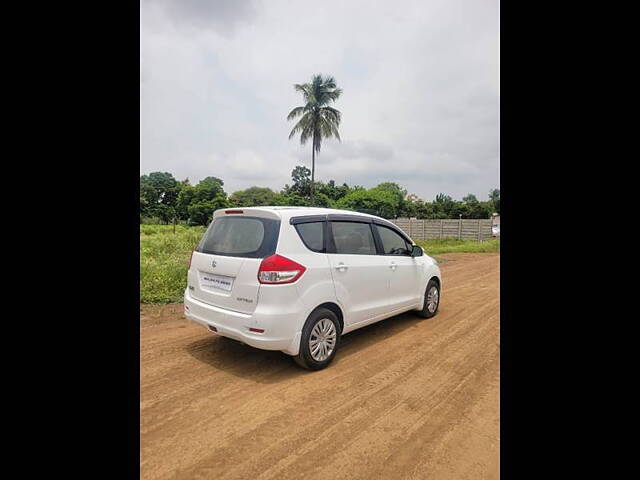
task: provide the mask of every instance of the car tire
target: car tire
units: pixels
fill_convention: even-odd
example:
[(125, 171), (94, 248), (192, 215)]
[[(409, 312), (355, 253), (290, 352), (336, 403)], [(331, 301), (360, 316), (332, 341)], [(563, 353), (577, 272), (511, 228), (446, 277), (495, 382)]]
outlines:
[[(437, 313), (440, 301), (440, 288), (438, 282), (433, 279), (431, 279), (428, 283), (425, 290), (424, 300), (422, 309), (418, 311), (418, 315), (424, 318), (429, 318), (433, 317)], [(435, 295), (435, 302), (433, 302), (433, 295)]]
[(319, 370), (328, 366), (334, 358), (339, 347), (341, 336), (341, 331), (340, 324), (336, 315), (333, 311), (325, 308), (319, 308), (310, 314), (302, 330), (300, 347), (298, 355), (293, 357), (296, 363), (303, 368), (311, 370)]

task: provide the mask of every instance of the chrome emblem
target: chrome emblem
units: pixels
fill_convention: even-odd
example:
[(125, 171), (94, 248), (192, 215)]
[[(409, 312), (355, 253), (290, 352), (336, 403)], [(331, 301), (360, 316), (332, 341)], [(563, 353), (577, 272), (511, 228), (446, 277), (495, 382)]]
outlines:
[(212, 264), (212, 268), (215, 268), (216, 266), (217, 265), (215, 260), (213, 260), (211, 266)]

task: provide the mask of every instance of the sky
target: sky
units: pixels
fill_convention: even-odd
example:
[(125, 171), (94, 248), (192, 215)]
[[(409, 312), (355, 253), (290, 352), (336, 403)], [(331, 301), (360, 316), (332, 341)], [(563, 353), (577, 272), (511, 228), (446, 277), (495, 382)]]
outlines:
[(458, 200), (470, 192), (483, 201), (491, 188), (499, 188), (500, 55), (499, 2), (495, 0), (349, 1), (218, 0), (140, 0), (140, 174), (166, 170), (179, 180), (188, 178), (193, 185), (207, 176), (222, 178), (227, 193), (257, 185), (279, 190), (291, 180), (291, 170), (299, 164), (311, 168), (311, 143), (302, 146), (298, 139), (287, 139), (294, 122), (285, 120), (292, 107), (303, 105), (302, 95), (294, 91), (293, 84), (309, 82), (314, 74), (332, 75), (344, 93), (333, 106), (342, 112), (341, 141), (326, 139), (316, 160), (316, 179), (370, 188), (382, 182), (396, 182), (426, 201), (442, 192)]

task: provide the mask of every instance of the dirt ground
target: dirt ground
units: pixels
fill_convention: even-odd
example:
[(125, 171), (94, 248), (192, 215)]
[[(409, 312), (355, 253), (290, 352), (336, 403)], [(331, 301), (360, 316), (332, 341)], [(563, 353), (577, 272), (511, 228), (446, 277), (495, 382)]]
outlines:
[(291, 358), (279, 352), (260, 351), (214, 335), (182, 317), (182, 303), (160, 307), (141, 306), (140, 401), (141, 478), (146, 479), (457, 479), (499, 479), (499, 254), (443, 254), (441, 266), (444, 284), (439, 314), (431, 319), (422, 319), (408, 312), (346, 335), (333, 363), (325, 370), (310, 373), (297, 367)]

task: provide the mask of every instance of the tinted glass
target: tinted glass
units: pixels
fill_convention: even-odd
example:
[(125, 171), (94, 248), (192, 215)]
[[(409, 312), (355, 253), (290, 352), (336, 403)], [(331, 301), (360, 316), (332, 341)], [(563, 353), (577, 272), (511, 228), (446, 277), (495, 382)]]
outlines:
[(275, 250), (278, 235), (279, 221), (270, 219), (250, 217), (217, 217), (207, 230), (197, 248), (198, 252), (231, 256), (259, 258), (272, 254)]
[(307, 247), (308, 248), (313, 251), (319, 252), (323, 251), (324, 239), (324, 226), (323, 222), (312, 222), (310, 223), (301, 223), (296, 225), (296, 228), (300, 236)]
[(383, 247), (384, 254), (391, 255), (410, 255), (411, 251), (406, 241), (397, 233), (391, 229), (382, 226), (376, 225)]
[(365, 223), (345, 222), (332, 222), (333, 238), (336, 249), (336, 253), (341, 254), (366, 254), (373, 255), (377, 254), (370, 224)]

